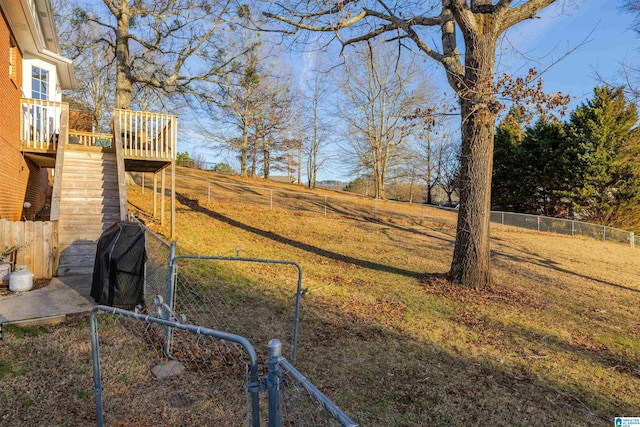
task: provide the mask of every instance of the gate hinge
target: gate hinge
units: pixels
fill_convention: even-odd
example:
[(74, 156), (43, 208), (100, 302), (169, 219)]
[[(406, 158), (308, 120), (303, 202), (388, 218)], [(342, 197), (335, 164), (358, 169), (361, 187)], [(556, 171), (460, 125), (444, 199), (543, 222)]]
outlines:
[(254, 382), (250, 382), (248, 385), (248, 391), (252, 393), (257, 392), (263, 391), (267, 389), (267, 385), (266, 382), (267, 378), (265, 377), (260, 381)]

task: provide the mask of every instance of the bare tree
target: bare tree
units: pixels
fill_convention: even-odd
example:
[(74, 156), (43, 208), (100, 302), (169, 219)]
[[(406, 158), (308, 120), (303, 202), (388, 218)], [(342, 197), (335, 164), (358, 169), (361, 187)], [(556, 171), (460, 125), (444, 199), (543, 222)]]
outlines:
[(240, 176), (248, 176), (249, 155), (252, 154), (253, 165), (251, 174), (255, 175), (256, 169), (257, 149), (254, 136), (253, 151), (250, 142), (250, 133), (252, 124), (256, 121), (255, 117), (259, 114), (260, 104), (259, 87), (266, 73), (263, 67), (260, 48), (260, 43), (253, 39), (244, 37), (237, 42), (241, 48), (246, 51), (246, 55), (242, 58), (232, 62), (230, 71), (220, 78), (210, 90), (210, 95), (202, 104), (205, 113), (215, 120), (240, 131), (241, 137), (235, 136), (224, 138), (222, 143), (239, 152), (240, 164)]
[(414, 201), (414, 197), (420, 192), (420, 188), (419, 181), (421, 174), (419, 167), (421, 158), (413, 146), (409, 145), (403, 149), (401, 153), (398, 157), (398, 163), (388, 178), (390, 184), (385, 190), (385, 194), (391, 198), (401, 200), (406, 200), (411, 203)]
[(416, 109), (407, 119), (415, 124), (419, 130), (417, 133), (410, 150), (411, 154), (411, 160), (416, 168), (416, 172), (426, 185), (426, 204), (433, 204), (433, 191), (440, 183), (442, 179), (443, 159), (443, 155), (447, 140), (446, 127), (448, 118), (447, 113), (438, 111), (443, 109), (447, 110), (446, 105), (444, 108), (440, 107), (429, 107)]
[(229, 61), (222, 58), (225, 44), (224, 34), (229, 22), (246, 13), (246, 8), (240, 8), (238, 14), (232, 13), (230, 0), (214, 0), (205, 2), (186, 0), (155, 1), (149, 0), (103, 0), (102, 6), (82, 4), (75, 9), (76, 30), (88, 36), (92, 35), (84, 31), (87, 24), (98, 25), (109, 32), (109, 36), (94, 38), (108, 54), (115, 58), (116, 85), (115, 108), (130, 108), (134, 85), (146, 86), (165, 93), (194, 94), (194, 82), (216, 80)]
[[(286, 78), (275, 76), (270, 76), (262, 82), (260, 89), (260, 107), (259, 114), (253, 117), (254, 141), (256, 148), (255, 152), (261, 151), (262, 157), (262, 173), (264, 178), (269, 178), (271, 170), (275, 163), (284, 163), (278, 156), (278, 153), (288, 153), (291, 146), (286, 136), (287, 125), (292, 121), (292, 101), (291, 92)], [(294, 160), (290, 158), (285, 163)], [(257, 156), (254, 155), (254, 161)]]
[(328, 128), (323, 118), (325, 117), (324, 105), (331, 92), (332, 88), (327, 71), (323, 71), (321, 58), (316, 55), (313, 59), (313, 67), (308, 78), (305, 90), (304, 101), (307, 113), (306, 118), (308, 121), (306, 142), (304, 145), (304, 151), (306, 151), (308, 184), (308, 188), (316, 188), (317, 182), (317, 174), (324, 161), (321, 157), (320, 153), (321, 149), (328, 139)]
[[(295, 32), (301, 30), (335, 33), (343, 48), (377, 38), (396, 41), (399, 46), (407, 47), (410, 43), (444, 68), (448, 82), (458, 96), (461, 116), (462, 143), (461, 147), (460, 194), (461, 200), (455, 245), (450, 272), (451, 280), (464, 286), (480, 288), (491, 283), (489, 232), (490, 187), (495, 122), (500, 106), (494, 95), (495, 56), (498, 39), (506, 30), (524, 20), (535, 17), (538, 12), (557, 0), (434, 0), (423, 2), (402, 1), (391, 3), (380, 1), (348, 0), (329, 4), (323, 1), (294, 1), (272, 3), (264, 15), (285, 24), (285, 31)], [(463, 53), (459, 48), (459, 34), (464, 38)]]
[[(631, 61), (626, 61), (621, 64), (621, 69), (612, 76), (607, 76), (598, 74), (598, 79), (601, 83), (611, 87), (615, 87), (624, 85), (625, 96), (636, 105), (640, 105), (640, 65)], [(624, 10), (636, 16), (632, 29), (640, 36), (640, 0), (621, 0), (621, 4)]]
[(346, 122), (349, 130), (349, 157), (358, 161), (358, 167), (370, 170), (374, 178), (374, 198), (385, 198), (385, 181), (389, 170), (394, 160), (401, 152), (401, 148), (413, 127), (407, 124), (405, 117), (426, 99), (415, 85), (416, 72), (406, 60), (399, 61), (396, 68), (388, 66), (389, 50), (382, 48), (374, 49), (370, 44), (367, 48), (347, 58), (344, 80), (340, 85), (344, 98), (339, 107), (340, 115)]
[(442, 146), (442, 164), (440, 185), (447, 195), (448, 202), (449, 206), (453, 204), (453, 193), (460, 193), (460, 145), (450, 141)]
[(95, 41), (103, 38), (108, 39), (110, 34), (101, 27), (93, 23), (85, 23), (82, 32), (76, 30), (78, 26), (74, 19), (73, 4), (66, 1), (56, 0), (52, 3), (52, 7), (55, 12), (55, 19), (59, 30), (60, 46), (65, 56), (73, 59), (76, 82), (76, 87), (65, 94), (91, 112), (94, 130), (99, 131), (106, 131), (109, 127), (113, 102), (114, 67), (114, 56), (110, 52), (106, 52), (100, 43)]

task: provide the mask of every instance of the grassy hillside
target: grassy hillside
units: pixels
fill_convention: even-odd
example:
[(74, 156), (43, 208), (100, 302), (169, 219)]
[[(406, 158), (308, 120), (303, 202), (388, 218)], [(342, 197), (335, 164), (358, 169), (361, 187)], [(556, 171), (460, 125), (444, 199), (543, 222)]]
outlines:
[[(311, 211), (270, 210), (268, 205), (248, 203), (249, 195), (239, 188), (208, 203), (200, 182), (178, 179), (178, 246), (182, 253), (249, 256), (296, 260), (304, 268), (304, 286), (310, 288), (304, 303), (298, 367), (361, 425), (610, 425), (614, 416), (640, 414), (640, 261), (639, 250), (622, 245), (494, 226), (492, 232), (493, 287), (480, 291), (462, 289), (445, 281), (453, 247), (455, 231), (455, 214), (428, 209), (421, 221), (392, 218), (388, 223), (351, 219), (333, 212), (327, 216)], [(280, 287), (287, 280), (283, 274), (238, 265), (228, 280), (245, 280), (269, 290)], [(150, 190), (142, 196), (139, 185), (128, 188), (131, 203), (142, 211), (151, 212)], [(281, 184), (236, 179), (193, 170), (204, 178), (283, 188)], [(269, 324), (268, 317), (256, 321)]]
[[(294, 189), (284, 185), (188, 171), (218, 181), (227, 180), (226, 187), (218, 184), (210, 204), (207, 200), (206, 182), (179, 179), (177, 221), (179, 251), (186, 254), (233, 255), (296, 260), (304, 270), (304, 286), (309, 290), (303, 301), (297, 367), (362, 426), (487, 426), (612, 425), (612, 417), (640, 415), (640, 251), (623, 245), (493, 226), (492, 234), (494, 286), (481, 291), (460, 288), (445, 281), (454, 244), (455, 214), (413, 206), (395, 206), (396, 214), (384, 210), (384, 204), (377, 205), (379, 222), (369, 219), (372, 200), (334, 202), (324, 215), (324, 204), (286, 192), (271, 211), (267, 191), (257, 186)], [(67, 324), (37, 328), (5, 327), (0, 347), (0, 425), (95, 425), (88, 323), (84, 318)], [(296, 274), (289, 268), (252, 264), (197, 263), (180, 267), (181, 277), (189, 277), (192, 285), (219, 291), (220, 300), (210, 300), (201, 312), (215, 312), (217, 324), (205, 325), (247, 335), (264, 361), (268, 339), (278, 337), (288, 344)], [(142, 195), (139, 186), (128, 187), (131, 204), (147, 214), (152, 207), (149, 187)], [(150, 226), (159, 230), (157, 223), (144, 214)], [(256, 187), (248, 189), (230, 185), (239, 183)], [(188, 319), (197, 320), (196, 314), (187, 311)]]

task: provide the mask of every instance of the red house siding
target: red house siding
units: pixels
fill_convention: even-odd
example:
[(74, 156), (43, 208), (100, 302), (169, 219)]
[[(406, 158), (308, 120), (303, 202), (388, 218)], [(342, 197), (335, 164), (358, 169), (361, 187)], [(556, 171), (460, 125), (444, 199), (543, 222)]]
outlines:
[(11, 220), (19, 220), (22, 212), (26, 188), (29, 175), (29, 169), (21, 153), (19, 132), (20, 128), (20, 103), (22, 80), (22, 55), (19, 48), (15, 48), (16, 71), (14, 73), (15, 79), (10, 76), (11, 32), (4, 14), (0, 10), (0, 107), (0, 158), (0, 218)]

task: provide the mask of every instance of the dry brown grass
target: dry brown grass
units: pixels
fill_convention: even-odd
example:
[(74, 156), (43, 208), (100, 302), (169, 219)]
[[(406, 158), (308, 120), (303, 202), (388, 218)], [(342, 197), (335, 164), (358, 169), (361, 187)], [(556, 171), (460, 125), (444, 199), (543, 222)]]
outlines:
[[(614, 416), (637, 416), (640, 412), (640, 259), (638, 250), (616, 244), (494, 226), (492, 232), (493, 286), (480, 291), (455, 287), (445, 279), (453, 247), (455, 216), (443, 211), (428, 209), (420, 226), (414, 207), (406, 207), (405, 217), (392, 217), (389, 223), (346, 218), (336, 211), (325, 217), (321, 212), (270, 210), (268, 205), (246, 203), (250, 195), (236, 190), (207, 204), (206, 194), (196, 182), (179, 180), (178, 243), (181, 253), (254, 256), (298, 261), (304, 269), (304, 286), (310, 288), (303, 304), (298, 368), (360, 424), (385, 426), (468, 425), (540, 426), (557, 425), (611, 425)], [(241, 265), (223, 271), (225, 279), (247, 282), (264, 291), (274, 308), (284, 304), (291, 274)], [(12, 348), (24, 341), (38, 346), (49, 333), (38, 337), (10, 338), (0, 346), (0, 359), (12, 364), (0, 388), (1, 399), (19, 394), (4, 386), (6, 378), (15, 376)], [(149, 213), (150, 192), (129, 187), (130, 202)], [(267, 324), (273, 321), (267, 310), (256, 310), (249, 322)], [(74, 382), (65, 382), (66, 394), (74, 395)], [(68, 402), (49, 395), (53, 407)], [(40, 370), (29, 380), (37, 382), (46, 372)], [(253, 342), (260, 352), (267, 342)], [(90, 389), (90, 377), (82, 385), (84, 391)], [(366, 209), (352, 203), (351, 210)]]
[(95, 411), (91, 372), (91, 353), (87, 322), (83, 320), (76, 320), (63, 325), (44, 327), (25, 327), (5, 326), (3, 339), (0, 343), (0, 426), (53, 426), (57, 425), (78, 426), (95, 425)]
[[(622, 245), (496, 226), (492, 230), (493, 287), (477, 292), (451, 285), (443, 278), (449, 266), (455, 231), (455, 214), (428, 208), (421, 219), (418, 206), (393, 205), (405, 215), (383, 217), (391, 222), (374, 222), (346, 218), (334, 211), (326, 217), (319, 212), (270, 211), (268, 205), (249, 202), (254, 196), (235, 188), (237, 195), (214, 198), (210, 204), (198, 183), (182, 179), (179, 186), (178, 242), (183, 252), (222, 255), (239, 250), (242, 255), (294, 259), (302, 264), (310, 294), (304, 303), (300, 358), (301, 367), (362, 425), (547, 425), (559, 423), (575, 425), (607, 425), (616, 415), (640, 413), (640, 399), (636, 392), (640, 385), (640, 259), (637, 250)], [(132, 188), (133, 202), (149, 209), (149, 194), (142, 197)], [(273, 287), (273, 281), (247, 271), (246, 277)], [(351, 201), (342, 210), (359, 211), (356, 203)], [(362, 200), (363, 211), (371, 201)]]

